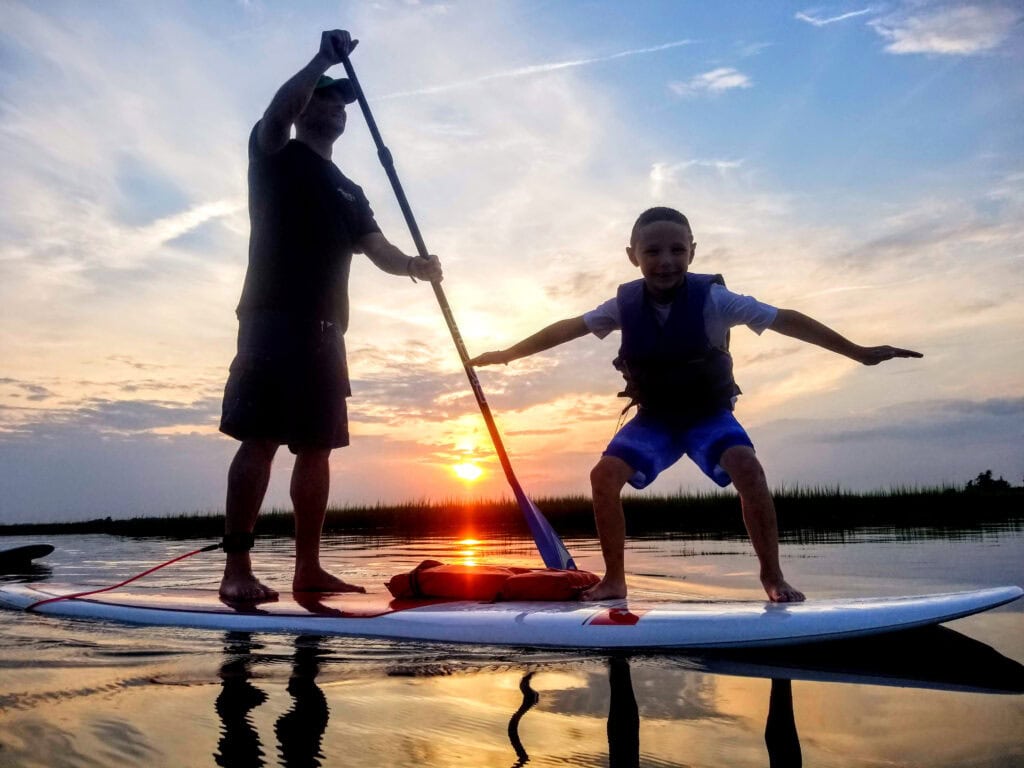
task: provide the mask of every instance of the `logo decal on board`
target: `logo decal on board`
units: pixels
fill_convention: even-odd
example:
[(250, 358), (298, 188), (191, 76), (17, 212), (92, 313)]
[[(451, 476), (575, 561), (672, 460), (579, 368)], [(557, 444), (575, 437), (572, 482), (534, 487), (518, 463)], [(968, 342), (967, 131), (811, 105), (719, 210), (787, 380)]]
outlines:
[(624, 608), (610, 608), (598, 614), (589, 621), (586, 625), (593, 626), (633, 626), (637, 624), (646, 610), (638, 610), (634, 612)]

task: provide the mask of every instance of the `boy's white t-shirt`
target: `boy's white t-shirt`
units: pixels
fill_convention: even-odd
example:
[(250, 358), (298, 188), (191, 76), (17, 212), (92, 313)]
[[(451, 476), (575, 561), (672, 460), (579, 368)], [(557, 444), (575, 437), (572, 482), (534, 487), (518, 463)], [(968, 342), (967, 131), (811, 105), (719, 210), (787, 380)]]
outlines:
[[(724, 348), (729, 328), (738, 325), (746, 325), (759, 336), (775, 320), (778, 309), (746, 295), (734, 293), (721, 284), (712, 283), (704, 308), (705, 329), (711, 345)], [(616, 297), (583, 314), (583, 319), (589, 331), (599, 338), (603, 338), (613, 331), (621, 329), (621, 318)], [(654, 303), (654, 309), (661, 325), (667, 320), (672, 305)]]

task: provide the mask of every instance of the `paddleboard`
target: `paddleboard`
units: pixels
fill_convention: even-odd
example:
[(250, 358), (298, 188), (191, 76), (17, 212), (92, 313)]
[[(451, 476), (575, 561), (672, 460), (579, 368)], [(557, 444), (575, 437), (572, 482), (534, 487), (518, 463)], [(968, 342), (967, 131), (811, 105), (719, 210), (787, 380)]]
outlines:
[(0, 573), (14, 573), (32, 568), (34, 560), (48, 555), (54, 551), (54, 546), (47, 544), (35, 544), (0, 550)]
[(528, 647), (594, 649), (749, 648), (825, 641), (871, 635), (937, 624), (981, 612), (1020, 598), (1024, 590), (1014, 586), (923, 596), (809, 600), (803, 603), (776, 604), (759, 601), (699, 601), (677, 602), (622, 600), (599, 602), (486, 602), (431, 600), (393, 600), (389, 595), (293, 593), (273, 602), (242, 606), (225, 605), (213, 590), (125, 588), (96, 595), (34, 605), (40, 601), (89, 590), (88, 586), (41, 583), (0, 586), (0, 605), (18, 609), (31, 609), (42, 615), (105, 620), (141, 625), (188, 627), (230, 631), (299, 633)]

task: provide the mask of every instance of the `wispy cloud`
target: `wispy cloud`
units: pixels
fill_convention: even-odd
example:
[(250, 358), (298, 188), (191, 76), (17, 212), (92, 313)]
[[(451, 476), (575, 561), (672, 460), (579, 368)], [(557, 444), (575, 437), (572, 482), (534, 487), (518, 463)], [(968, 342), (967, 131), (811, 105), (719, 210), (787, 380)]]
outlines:
[[(981, 433), (980, 425), (985, 424), (991, 429), (995, 424), (1001, 424), (1000, 432), (1011, 435), (1015, 432), (1013, 424), (1020, 424), (1024, 416), (1024, 398), (995, 398), (983, 401), (963, 400), (940, 400), (921, 403), (903, 408), (904, 419), (900, 422), (879, 420), (875, 423), (866, 423), (825, 433), (818, 437), (818, 441), (842, 443), (856, 440), (863, 441), (879, 437), (902, 439), (922, 438), (949, 441), (952, 435), (962, 432), (969, 421), (976, 427), (972, 432)], [(893, 415), (888, 411), (882, 411), (886, 415)], [(955, 424), (957, 429), (950, 428)]]
[(16, 398), (22, 397), (30, 401), (42, 401), (53, 397), (54, 393), (46, 387), (41, 385), (5, 377), (0, 379), (0, 387), (7, 385), (20, 392), (12, 396)]
[(1024, 12), (1019, 5), (1015, 7), (1001, 4), (967, 5), (952, 4), (915, 14), (895, 14), (870, 22), (870, 26), (889, 43), (884, 50), (894, 54), (929, 54), (967, 56), (984, 53), (1000, 47), (1024, 19)]
[(880, 487), (865, 478), (885, 478), (889, 487), (935, 486), (945, 483), (961, 485), (986, 468), (1013, 480), (1020, 478), (1019, 448), (1021, 419), (1024, 415), (1020, 398), (1009, 397), (979, 401), (940, 399), (912, 402), (853, 415), (805, 420), (783, 420), (762, 424), (757, 430), (767, 434), (758, 444), (759, 452), (773, 456), (773, 474), (780, 472), (791, 482), (817, 484), (840, 484), (846, 488)]
[(124, 435), (135, 435), (154, 432), (163, 428), (179, 428), (198, 425), (214, 426), (220, 411), (220, 398), (214, 396), (183, 404), (178, 402), (136, 399), (130, 400), (117, 400), (90, 398), (70, 408), (37, 409), (15, 428), (20, 435), (29, 434), (42, 437), (54, 435), (58, 431), (72, 430), (82, 434), (100, 435), (114, 433)]
[(693, 41), (684, 39), (654, 46), (622, 51), (610, 55), (537, 64), (489, 74), (466, 80), (383, 95), (381, 100), (410, 96), (429, 95), (476, 86), (497, 80), (523, 78), (568, 69), (640, 55), (655, 53), (692, 44)]
[(858, 17), (874, 12), (873, 8), (869, 7), (860, 10), (848, 12), (837, 16), (827, 17), (819, 17), (814, 10), (809, 10), (795, 13), (795, 18), (810, 24), (814, 26), (821, 27)]
[(669, 88), (677, 95), (686, 97), (707, 93), (716, 94), (735, 89), (752, 87), (753, 83), (747, 75), (733, 68), (722, 67), (712, 70), (696, 76), (687, 81), (673, 81), (669, 83)]

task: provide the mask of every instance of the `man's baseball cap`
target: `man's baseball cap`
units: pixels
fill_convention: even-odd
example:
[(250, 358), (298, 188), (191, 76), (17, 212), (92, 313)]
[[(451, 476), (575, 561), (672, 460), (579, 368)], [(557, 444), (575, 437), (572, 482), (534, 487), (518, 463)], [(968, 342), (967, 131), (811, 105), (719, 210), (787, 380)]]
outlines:
[(318, 94), (325, 95), (329, 92), (335, 92), (339, 94), (346, 104), (351, 104), (357, 100), (355, 89), (350, 80), (344, 78), (336, 79), (325, 74), (321, 75), (314, 89), (314, 94)]

